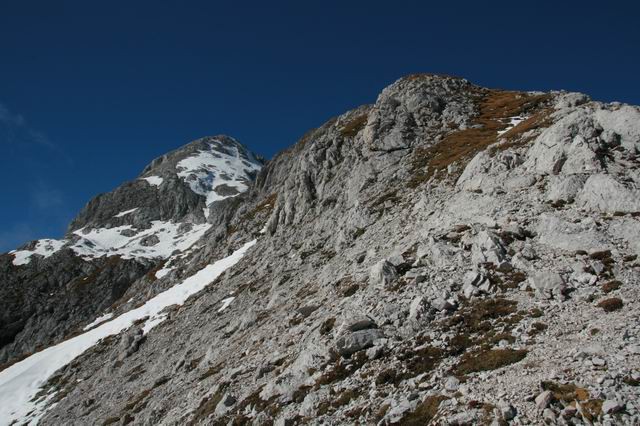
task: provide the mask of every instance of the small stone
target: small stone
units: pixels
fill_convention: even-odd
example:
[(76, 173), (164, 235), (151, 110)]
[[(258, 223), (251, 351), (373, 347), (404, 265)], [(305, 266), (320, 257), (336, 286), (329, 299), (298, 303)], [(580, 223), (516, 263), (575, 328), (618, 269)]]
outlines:
[(597, 357), (595, 357), (591, 359), (591, 362), (594, 366), (599, 367), (604, 366), (606, 365), (606, 361), (604, 359)]
[(560, 415), (565, 419), (569, 419), (575, 416), (577, 412), (577, 408), (573, 406), (569, 405), (562, 410)]
[(447, 379), (444, 386), (445, 390), (446, 390), (450, 392), (454, 392), (458, 390), (460, 382), (456, 377), (452, 376), (451, 376), (447, 378)]
[(537, 407), (542, 410), (543, 409), (547, 408), (553, 399), (553, 393), (550, 391), (544, 391), (535, 398), (535, 402)]
[(602, 412), (606, 414), (613, 414), (622, 411), (625, 405), (616, 400), (612, 400), (608, 399), (606, 400), (605, 400), (602, 406)]
[(515, 408), (511, 405), (503, 402), (503, 403), (499, 404), (498, 408), (499, 408), (502, 418), (507, 421), (511, 420), (516, 416), (517, 412)]
[(551, 424), (555, 424), (556, 418), (554, 411), (548, 408), (547, 408), (543, 410), (543, 419), (546, 421), (550, 422)]
[(367, 348), (366, 354), (368, 359), (373, 360), (380, 358), (383, 354), (385, 349), (381, 346), (374, 346), (368, 349)]

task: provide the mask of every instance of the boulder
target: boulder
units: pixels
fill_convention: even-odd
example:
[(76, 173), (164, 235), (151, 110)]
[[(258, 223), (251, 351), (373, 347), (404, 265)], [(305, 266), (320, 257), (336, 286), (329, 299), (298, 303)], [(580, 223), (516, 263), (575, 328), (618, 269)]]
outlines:
[(627, 213), (640, 212), (640, 190), (633, 185), (624, 184), (616, 180), (613, 176), (606, 174), (593, 174), (586, 181), (576, 200), (577, 205), (593, 211), (612, 213), (618, 212)]
[(341, 330), (344, 331), (354, 332), (378, 327), (374, 320), (367, 316), (363, 315), (355, 315), (344, 320), (342, 325)]
[(493, 233), (485, 230), (478, 233), (474, 240), (472, 248), (472, 260), (474, 264), (486, 263), (489, 262), (498, 265), (505, 259), (506, 251), (499, 238)]
[(554, 397), (552, 392), (547, 390), (539, 394), (535, 399), (535, 403), (538, 409), (543, 410), (547, 408), (552, 401)]
[(383, 337), (383, 333), (377, 329), (366, 329), (344, 335), (338, 338), (336, 342), (336, 348), (338, 353), (343, 357), (347, 357), (359, 351), (372, 347), (375, 341)]
[(559, 273), (548, 271), (543, 271), (535, 274), (528, 279), (532, 287), (539, 296), (549, 299), (553, 298), (562, 300), (566, 292), (566, 286), (564, 278)]
[(386, 260), (381, 260), (373, 266), (370, 270), (369, 278), (372, 285), (379, 288), (385, 288), (396, 281), (398, 278), (398, 273), (394, 265)]

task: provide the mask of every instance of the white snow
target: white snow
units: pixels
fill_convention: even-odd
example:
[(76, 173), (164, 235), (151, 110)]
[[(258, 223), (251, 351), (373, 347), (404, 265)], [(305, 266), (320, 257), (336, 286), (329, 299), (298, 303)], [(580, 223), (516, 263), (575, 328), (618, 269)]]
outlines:
[(509, 117), (510, 122), (509, 123), (505, 129), (498, 131), (498, 136), (500, 136), (507, 132), (528, 118), (529, 117), (519, 116), (512, 116), (514, 117)]
[(99, 324), (100, 324), (112, 318), (113, 317), (113, 313), (107, 313), (103, 315), (98, 317), (92, 322), (83, 328), (84, 331), (88, 330)]
[[(182, 252), (194, 244), (210, 228), (212, 224), (191, 224), (191, 228), (187, 230), (179, 230), (182, 224), (178, 223), (159, 221), (153, 221), (150, 228), (139, 230), (129, 225), (110, 228), (95, 228), (86, 230), (82, 228), (73, 233), (81, 238), (69, 246), (77, 255), (86, 259), (104, 256), (118, 255), (125, 259), (138, 258), (168, 258), (176, 251)], [(33, 254), (39, 254), (47, 258), (72, 241), (68, 240), (59, 240), (46, 239), (37, 241), (34, 250), (15, 250), (9, 253), (14, 255), (13, 265), (24, 265), (29, 263)], [(149, 246), (142, 245), (143, 238), (155, 235), (160, 239), (157, 244)], [(124, 231), (132, 231), (136, 233), (132, 236), (122, 235)], [(123, 215), (132, 212), (128, 211), (118, 214)]]
[(155, 186), (159, 186), (162, 184), (163, 180), (164, 179), (158, 176), (149, 176), (141, 179), (147, 181), (150, 185)]
[(36, 353), (0, 372), (0, 426), (8, 425), (14, 422), (35, 424), (43, 416), (47, 409), (47, 400), (51, 398), (51, 394), (42, 397), (37, 400), (33, 400), (40, 388), (51, 375), (105, 337), (117, 334), (128, 328), (136, 321), (148, 317), (142, 331), (147, 332), (162, 322), (167, 317), (162, 311), (169, 306), (183, 304), (189, 296), (199, 292), (229, 268), (236, 264), (257, 241), (253, 239), (229, 256), (207, 266), (182, 282), (149, 300), (142, 306), (125, 313), (82, 334)]
[(14, 250), (9, 253), (14, 255), (13, 264), (16, 265), (23, 265), (29, 263), (32, 255), (37, 254), (46, 258), (52, 255), (63, 247), (68, 242), (65, 240), (42, 239), (37, 241), (33, 250)]
[[(100, 228), (87, 230), (81, 229), (73, 232), (82, 238), (71, 247), (78, 255), (87, 258), (92, 258), (107, 255), (119, 255), (125, 259), (136, 258), (168, 258), (176, 250), (182, 251), (188, 248), (198, 240), (212, 226), (208, 224), (192, 224), (191, 229), (183, 232), (179, 232), (180, 223), (153, 221), (149, 229), (138, 230), (130, 225), (126, 225), (110, 228)], [(155, 234), (159, 240), (157, 244), (150, 246), (145, 246), (141, 243), (144, 238)], [(139, 231), (134, 235), (129, 237), (122, 233), (127, 230)]]
[[(178, 176), (185, 180), (193, 191), (206, 197), (206, 206), (209, 206), (212, 202), (228, 198), (235, 195), (221, 195), (215, 191), (219, 186), (224, 185), (235, 188), (239, 193), (248, 190), (247, 184), (250, 180), (250, 174), (261, 169), (261, 164), (249, 153), (247, 158), (242, 156), (237, 146), (225, 146), (225, 150), (232, 150), (234, 152), (228, 153), (218, 151), (215, 144), (210, 144), (211, 151), (201, 151), (178, 162), (176, 166)], [(205, 215), (208, 216), (208, 210), (205, 210)]]
[(119, 213), (114, 216), (115, 217), (117, 218), (122, 217), (131, 213), (137, 210), (139, 208), (132, 208), (134, 209), (127, 210)]
[(156, 278), (160, 279), (167, 275), (173, 268), (171, 267), (164, 267), (159, 270), (155, 272), (155, 274)]
[(261, 234), (266, 234), (266, 233), (268, 229), (268, 221), (259, 232)]
[(221, 301), (222, 305), (218, 310), (218, 312), (222, 312), (223, 311), (232, 303), (235, 298), (236, 297), (229, 297), (227, 298), (226, 298)]

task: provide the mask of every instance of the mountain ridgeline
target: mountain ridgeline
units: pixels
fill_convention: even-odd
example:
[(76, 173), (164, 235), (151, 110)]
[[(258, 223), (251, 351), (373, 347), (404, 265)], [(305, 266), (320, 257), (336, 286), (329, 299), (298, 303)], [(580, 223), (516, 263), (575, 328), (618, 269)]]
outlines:
[(91, 200), (70, 224), (63, 239), (34, 241), (0, 257), (0, 424), (178, 424), (402, 424), (640, 424), (640, 262), (640, 107), (597, 102), (580, 93), (507, 91), (480, 87), (460, 78), (423, 74), (404, 77), (383, 90), (374, 103), (349, 111), (306, 133), (295, 145), (266, 162), (229, 136), (204, 137), (156, 159), (136, 179)]

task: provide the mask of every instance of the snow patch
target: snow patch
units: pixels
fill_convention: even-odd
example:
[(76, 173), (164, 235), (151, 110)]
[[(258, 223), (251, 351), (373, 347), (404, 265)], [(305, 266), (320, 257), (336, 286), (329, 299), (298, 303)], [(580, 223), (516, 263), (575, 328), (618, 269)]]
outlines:
[(498, 131), (498, 136), (500, 136), (507, 132), (519, 124), (527, 119), (529, 117), (519, 116), (512, 116), (514, 117), (509, 117), (510, 122), (509, 123), (505, 129)]
[(114, 216), (115, 217), (117, 218), (122, 217), (131, 213), (137, 210), (139, 208), (132, 208), (134, 209), (127, 210), (119, 213)]
[(164, 179), (158, 176), (149, 176), (151, 177), (146, 177), (141, 179), (144, 180), (148, 182), (151, 186), (156, 186), (158, 187), (162, 184), (163, 180)]
[(146, 333), (166, 319), (166, 314), (161, 311), (172, 305), (181, 305), (192, 295), (202, 290), (228, 269), (237, 263), (257, 241), (253, 240), (247, 243), (229, 256), (207, 266), (177, 285), (159, 294), (140, 307), (125, 313), (110, 321), (105, 322), (84, 333), (34, 354), (23, 360), (0, 372), (0, 424), (25, 423), (35, 424), (47, 412), (47, 401), (53, 396), (50, 394), (34, 399), (41, 387), (51, 375), (104, 338), (124, 331), (136, 321), (148, 317), (142, 330)]
[(226, 298), (221, 301), (222, 305), (218, 310), (218, 312), (222, 312), (223, 311), (232, 303), (235, 298), (236, 297), (229, 297), (227, 298)]
[(164, 267), (159, 270), (155, 272), (155, 277), (159, 279), (164, 277), (165, 276), (172, 270), (173, 270), (173, 267)]
[[(188, 248), (204, 235), (212, 224), (192, 224), (190, 230), (179, 230), (182, 224), (178, 223), (159, 221), (152, 221), (150, 229), (138, 230), (130, 225), (126, 225), (110, 228), (100, 228), (87, 230), (83, 228), (73, 233), (81, 238), (71, 247), (82, 258), (93, 258), (108, 255), (120, 255), (123, 259), (140, 258), (168, 258), (175, 250), (182, 251)], [(159, 241), (152, 245), (145, 245), (145, 237), (157, 236)], [(131, 237), (127, 231), (138, 231)]]
[(83, 328), (84, 332), (92, 328), (97, 325), (102, 323), (112, 318), (113, 317), (113, 313), (108, 313), (98, 317), (92, 322)]
[(65, 240), (44, 239), (36, 241), (34, 250), (14, 250), (9, 253), (14, 255), (13, 264), (17, 266), (24, 265), (29, 263), (32, 255), (36, 254), (46, 258), (52, 255), (63, 247), (68, 242)]
[[(219, 151), (214, 143), (209, 143), (210, 151), (199, 151), (194, 155), (179, 161), (176, 166), (178, 176), (182, 178), (190, 187), (192, 191), (206, 197), (206, 207), (216, 201), (231, 197), (247, 190), (252, 174), (261, 169), (261, 164), (249, 153), (245, 156), (240, 151), (239, 146), (226, 146)], [(227, 191), (220, 191), (222, 186), (228, 187)], [(204, 214), (208, 216), (208, 209)], [(228, 149), (232, 152), (223, 152)]]

